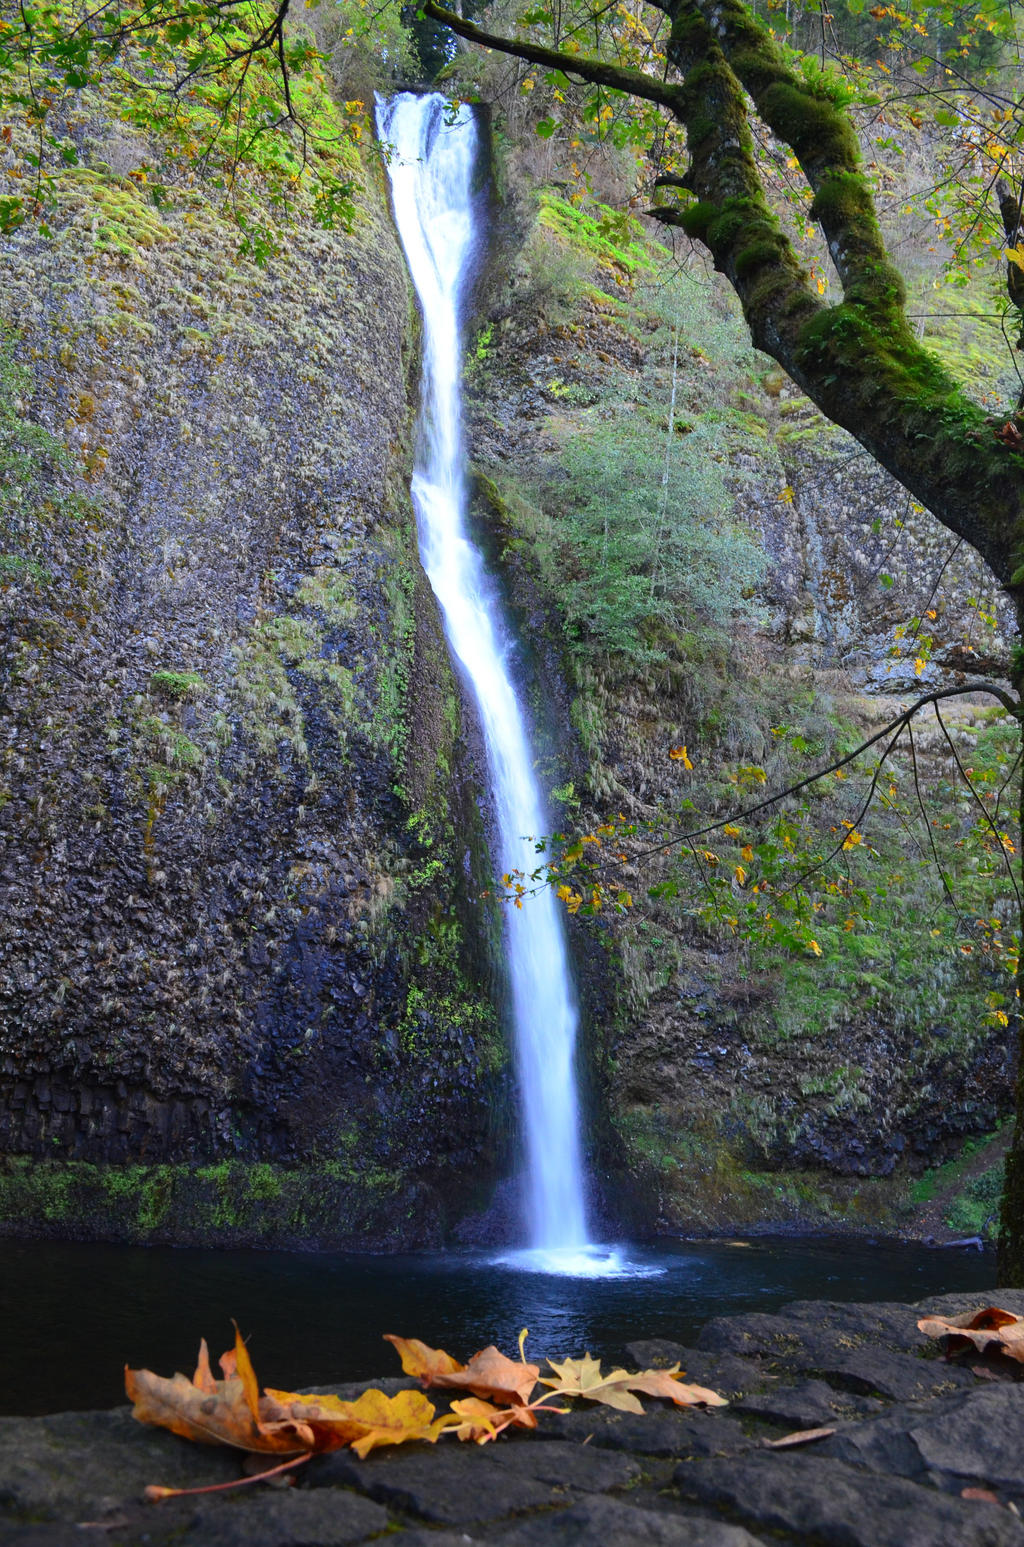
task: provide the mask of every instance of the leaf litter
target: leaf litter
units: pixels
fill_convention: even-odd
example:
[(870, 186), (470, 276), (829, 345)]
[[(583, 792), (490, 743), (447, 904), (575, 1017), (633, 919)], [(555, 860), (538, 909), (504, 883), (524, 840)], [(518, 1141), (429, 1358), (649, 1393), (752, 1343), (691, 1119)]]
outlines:
[[(150, 1502), (184, 1493), (220, 1491), (279, 1475), (318, 1454), (349, 1446), (362, 1460), (377, 1447), (420, 1441), (434, 1444), (445, 1433), (480, 1444), (490, 1443), (509, 1428), (537, 1429), (539, 1413), (571, 1411), (551, 1400), (580, 1398), (632, 1413), (644, 1412), (637, 1393), (685, 1406), (725, 1407), (725, 1399), (707, 1388), (684, 1383), (680, 1369), (602, 1372), (600, 1363), (587, 1354), (581, 1359), (547, 1360), (553, 1375), (541, 1377), (539, 1366), (525, 1360), (525, 1328), (519, 1339), (519, 1361), (510, 1359), (492, 1345), (478, 1352), (465, 1364), (417, 1339), (386, 1335), (398, 1353), (404, 1370), (424, 1387), (460, 1393), (441, 1416), (421, 1390), (405, 1389), (390, 1397), (372, 1386), (351, 1401), (332, 1394), (301, 1394), (265, 1387), (262, 1396), (245, 1342), (236, 1326), (235, 1345), (219, 1358), (222, 1379), (214, 1377), (205, 1340), (201, 1341), (196, 1370), (191, 1379), (180, 1372), (169, 1378), (126, 1367), (125, 1381), (135, 1420), (165, 1428), (192, 1441), (278, 1458), (279, 1463), (248, 1477), (198, 1490), (148, 1487), (144, 1495)], [(531, 1400), (538, 1383), (547, 1390)]]

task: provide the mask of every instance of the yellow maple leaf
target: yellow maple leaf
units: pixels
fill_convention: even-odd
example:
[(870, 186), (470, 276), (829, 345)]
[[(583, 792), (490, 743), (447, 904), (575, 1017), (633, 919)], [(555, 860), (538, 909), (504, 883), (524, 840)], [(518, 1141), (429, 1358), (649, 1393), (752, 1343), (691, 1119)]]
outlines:
[(548, 1359), (548, 1364), (556, 1373), (556, 1378), (544, 1377), (541, 1382), (558, 1395), (577, 1396), (627, 1412), (640, 1413), (645, 1411), (634, 1392), (668, 1399), (679, 1405), (727, 1406), (725, 1399), (709, 1389), (683, 1383), (678, 1364), (667, 1370), (649, 1370), (631, 1373), (618, 1368), (603, 1376), (599, 1362), (587, 1354), (581, 1359), (569, 1359), (561, 1363)]
[(631, 1413), (640, 1413), (644, 1411), (641, 1403), (622, 1383), (628, 1379), (628, 1372), (619, 1369), (602, 1376), (600, 1362), (587, 1354), (581, 1359), (568, 1359), (560, 1363), (552, 1360), (547, 1361), (555, 1373), (555, 1378), (542, 1378), (542, 1383), (558, 1395), (578, 1396)]
[(435, 1443), (440, 1434), (458, 1423), (458, 1417), (448, 1414), (436, 1419), (434, 1405), (419, 1391), (405, 1389), (391, 1398), (377, 1388), (366, 1389), (355, 1401), (347, 1401), (332, 1395), (322, 1396), (285, 1393), (268, 1388), (266, 1394), (271, 1401), (280, 1403), (293, 1419), (308, 1424), (314, 1435), (314, 1449), (335, 1449), (348, 1444), (362, 1460), (374, 1448), (416, 1441)]

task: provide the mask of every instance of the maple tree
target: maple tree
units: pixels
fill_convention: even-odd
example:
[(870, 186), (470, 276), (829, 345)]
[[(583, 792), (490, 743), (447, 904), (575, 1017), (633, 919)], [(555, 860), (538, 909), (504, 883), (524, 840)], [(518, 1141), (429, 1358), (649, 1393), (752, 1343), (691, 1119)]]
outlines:
[[(726, 1401), (710, 1389), (684, 1383), (679, 1369), (601, 1373), (599, 1362), (590, 1357), (549, 1364), (555, 1376), (540, 1378), (540, 1368), (524, 1358), (525, 1330), (520, 1337), (520, 1360), (511, 1360), (492, 1345), (480, 1351), (465, 1364), (419, 1340), (386, 1335), (400, 1355), (404, 1371), (425, 1386), (471, 1393), (453, 1400), (449, 1412), (439, 1415), (421, 1391), (405, 1389), (390, 1397), (372, 1386), (352, 1401), (330, 1394), (302, 1394), (267, 1388), (262, 1396), (245, 1343), (236, 1325), (235, 1345), (219, 1359), (223, 1379), (215, 1379), (203, 1339), (194, 1376), (160, 1377), (147, 1370), (125, 1369), (125, 1382), (135, 1418), (197, 1442), (292, 1459), (240, 1482), (272, 1477), (315, 1454), (349, 1446), (362, 1459), (377, 1447), (415, 1442), (435, 1443), (446, 1432), (465, 1442), (489, 1443), (511, 1426), (535, 1429), (538, 1414), (569, 1411), (551, 1404), (550, 1397), (581, 1397), (630, 1412), (643, 1412), (637, 1392), (683, 1405), (724, 1406)], [(192, 1491), (152, 1486), (145, 1493), (152, 1503), (179, 1493), (216, 1491), (241, 1485), (230, 1482)], [(539, 1380), (546, 1389), (540, 1398), (530, 1400)]]

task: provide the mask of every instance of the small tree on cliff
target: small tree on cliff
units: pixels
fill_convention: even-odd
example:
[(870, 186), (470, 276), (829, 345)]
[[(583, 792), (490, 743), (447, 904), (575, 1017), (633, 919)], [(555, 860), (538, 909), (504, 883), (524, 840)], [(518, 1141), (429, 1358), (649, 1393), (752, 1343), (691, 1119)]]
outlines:
[[(668, 40), (658, 74), (611, 59), (490, 32), (427, 0), (424, 12), (465, 39), (666, 110), (685, 129), (688, 165), (684, 173), (657, 180), (690, 198), (648, 212), (702, 242), (738, 297), (754, 344), (773, 358), (829, 419), (846, 429), (952, 532), (978, 550), (1015, 604), (1019, 628), (1024, 625), (1024, 415), (989, 417), (918, 340), (906, 316), (904, 281), (886, 249), (840, 78), (821, 71), (801, 73), (763, 24), (741, 0), (651, 0), (668, 22)], [(751, 130), (751, 110), (773, 136), (790, 148), (814, 196), (809, 215), (821, 228), (844, 293), (839, 305), (825, 304), (770, 205)], [(1018, 1120), (1008, 1162), (999, 1241), (1003, 1281), (1024, 1285), (1024, 1072), (1018, 1080)], [(1021, 192), (992, 177), (1010, 256), (1007, 273), (1010, 302), (1018, 310), (1024, 300), (1020, 246)], [(1013, 693), (997, 695), (1024, 728), (1024, 651), (1016, 647), (1012, 670)], [(533, 26), (551, 17), (538, 9), (523, 19)]]

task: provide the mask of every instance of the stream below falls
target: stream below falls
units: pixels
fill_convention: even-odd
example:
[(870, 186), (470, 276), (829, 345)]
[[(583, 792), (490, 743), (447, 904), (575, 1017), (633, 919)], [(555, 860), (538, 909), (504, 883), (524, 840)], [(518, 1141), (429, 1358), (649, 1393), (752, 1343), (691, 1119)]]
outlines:
[(293, 1390), (401, 1374), (397, 1358), (381, 1334), (416, 1336), (463, 1359), (492, 1342), (514, 1357), (520, 1328), (529, 1327), (528, 1351), (534, 1362), (584, 1353), (620, 1362), (627, 1342), (659, 1336), (688, 1344), (705, 1321), (717, 1315), (773, 1310), (794, 1299), (915, 1301), (939, 1292), (976, 1289), (983, 1298), (995, 1285), (995, 1255), (860, 1240), (757, 1237), (746, 1243), (664, 1241), (630, 1248), (623, 1276), (574, 1277), (530, 1270), (487, 1253), (466, 1250), (395, 1256), (157, 1247), (0, 1240), (0, 1414), (25, 1414), (107, 1407), (123, 1402), (123, 1366), (148, 1367), (161, 1374), (193, 1370), (200, 1337), (206, 1336), (214, 1356), (233, 1344), (232, 1316), (247, 1336), (259, 1383)]

